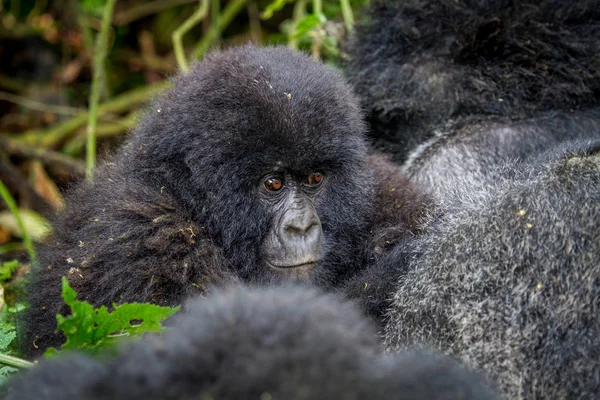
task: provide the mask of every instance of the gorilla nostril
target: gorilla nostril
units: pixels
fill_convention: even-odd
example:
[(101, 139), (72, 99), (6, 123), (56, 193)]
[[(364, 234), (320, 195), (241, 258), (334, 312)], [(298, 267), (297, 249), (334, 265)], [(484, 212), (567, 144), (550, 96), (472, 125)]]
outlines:
[(308, 218), (296, 219), (296, 218), (291, 220), (285, 225), (284, 229), (286, 233), (291, 234), (297, 236), (306, 236), (313, 231), (317, 229), (320, 225), (319, 221), (315, 218)]

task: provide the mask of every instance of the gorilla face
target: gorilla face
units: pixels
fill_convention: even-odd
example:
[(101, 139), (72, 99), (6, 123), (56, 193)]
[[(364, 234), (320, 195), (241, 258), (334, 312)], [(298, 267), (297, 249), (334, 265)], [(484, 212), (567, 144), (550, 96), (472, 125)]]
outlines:
[(139, 126), (129, 147), (131, 167), (145, 181), (153, 181), (180, 201), (218, 246), (222, 247), (227, 258), (245, 279), (262, 281), (286, 278), (329, 282), (335, 277), (349, 272), (370, 212), (373, 195), (373, 176), (366, 164), (367, 155), (361, 111), (349, 89), (338, 74), (305, 56), (283, 48), (260, 49), (245, 47), (212, 55), (194, 68), (190, 74), (177, 79), (172, 90), (155, 104), (153, 111)]
[(316, 171), (305, 177), (293, 176), (290, 171), (274, 170), (271, 174), (267, 175), (259, 191), (262, 200), (266, 206), (273, 209), (272, 227), (262, 244), (261, 255), (262, 266), (267, 267), (279, 274), (287, 274), (300, 277), (308, 276), (313, 269), (322, 261), (324, 249), (323, 244), (323, 233), (320, 218), (314, 206), (314, 200), (319, 195), (325, 176), (323, 172)]

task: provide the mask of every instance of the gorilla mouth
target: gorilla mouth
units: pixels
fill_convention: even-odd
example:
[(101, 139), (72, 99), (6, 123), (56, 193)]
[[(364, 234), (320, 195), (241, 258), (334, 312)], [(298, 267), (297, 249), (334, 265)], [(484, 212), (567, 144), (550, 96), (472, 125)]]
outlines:
[(290, 265), (279, 265), (269, 264), (270, 267), (276, 269), (284, 269), (305, 268), (314, 268), (319, 263), (315, 261), (311, 262), (307, 262), (298, 264)]
[(270, 262), (265, 262), (268, 268), (281, 274), (302, 277), (306, 277), (317, 267), (318, 263), (317, 261), (311, 261), (309, 262), (304, 262), (296, 264), (289, 263), (281, 264), (274, 264)]

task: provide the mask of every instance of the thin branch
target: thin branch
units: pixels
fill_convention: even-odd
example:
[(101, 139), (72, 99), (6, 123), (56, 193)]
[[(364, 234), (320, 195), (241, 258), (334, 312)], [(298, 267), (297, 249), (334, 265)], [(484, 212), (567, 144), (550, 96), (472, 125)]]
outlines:
[(340, 1), (343, 17), (347, 32), (351, 34), (352, 32), (353, 34), (354, 26), (354, 19), (352, 9), (349, 0), (340, 0)]
[(317, 15), (322, 14), (322, 0), (313, 0), (313, 11), (312, 9), (313, 14)]
[(18, 226), (21, 231), (23, 239), (32, 264), (36, 268), (39, 266), (36, 253), (31, 239), (26, 229), (22, 218), (15, 200), (11, 195), (8, 189), (0, 179), (0, 195), (15, 218)]
[[(323, 38), (324, 34), (320, 22), (319, 25), (313, 29), (311, 52), (312, 58), (316, 60), (320, 59), (321, 52), (321, 48), (323, 43)], [(313, 0), (313, 8), (312, 13), (320, 17), (322, 14), (322, 0)]]
[(213, 45), (220, 32), (223, 32), (229, 25), (235, 16), (242, 10), (246, 3), (246, 0), (232, 0), (225, 8), (221, 16), (219, 30), (216, 30), (214, 26), (206, 32), (199, 43), (195, 47), (193, 54), (195, 58), (201, 58), (210, 46)]
[(19, 242), (12, 242), (4, 245), (0, 246), (0, 256), (3, 255), (10, 253), (26, 251), (26, 248), (23, 243)]
[(92, 180), (96, 161), (96, 141), (95, 132), (97, 124), (99, 103), (102, 79), (103, 67), (107, 51), (107, 44), (109, 31), (114, 7), (116, 0), (107, 0), (105, 5), (101, 29), (98, 35), (97, 39), (93, 65), (94, 70), (89, 104), (89, 115), (87, 132), (86, 163), (86, 179)]
[(254, 43), (262, 43), (262, 30), (260, 22), (260, 13), (257, 5), (255, 0), (249, 0), (247, 6), (247, 11), (249, 19), (250, 33), (251, 38)]
[(126, 49), (119, 49), (115, 52), (114, 57), (117, 61), (129, 63), (133, 65), (137, 65), (147, 69), (163, 72), (170, 74), (177, 68), (176, 61), (173, 54), (164, 57), (153, 54), (145, 54), (139, 53)]
[(167, 9), (196, 2), (198, 0), (155, 0), (135, 6), (129, 9), (121, 11), (116, 13), (114, 20), (115, 25), (120, 26), (129, 24), (132, 22), (153, 14), (155, 14)]
[(20, 368), (27, 368), (25, 369), (32, 368), (35, 364), (26, 360), (11, 356), (3, 354), (0, 354), (0, 363), (13, 367)]
[[(13, 138), (27, 144), (41, 146), (48, 148), (55, 147), (63, 141), (74, 131), (84, 125), (88, 119), (89, 112), (86, 112), (67, 121), (57, 124), (46, 130), (33, 130), (17, 135), (12, 135)], [(153, 85), (136, 88), (124, 93), (99, 106), (98, 113), (100, 116), (110, 113), (120, 113), (130, 110), (137, 104), (146, 102), (159, 92), (170, 86), (170, 81), (164, 81)]]
[[(113, 137), (121, 135), (133, 127), (134, 127), (137, 121), (137, 117), (134, 112), (118, 121), (104, 123), (98, 125), (96, 133), (98, 139)], [(72, 156), (78, 155), (84, 147), (86, 138), (85, 135), (77, 135), (68, 141), (63, 148), (63, 152)]]
[(78, 176), (83, 176), (85, 173), (85, 164), (81, 161), (63, 154), (42, 148), (28, 145), (16, 140), (0, 137), (0, 145), (5, 152), (10, 155), (36, 159), (41, 161), (46, 165), (58, 168), (63, 168)]
[(217, 35), (215, 39), (216, 44), (220, 43), (221, 37), (220, 18), (221, 8), (220, 0), (211, 0), (211, 26), (217, 31)]
[(0, 92), (0, 100), (6, 101), (31, 109), (43, 112), (47, 112), (55, 114), (68, 115), (79, 115), (85, 112), (85, 110), (72, 107), (47, 104), (33, 100), (28, 99), (28, 98), (6, 92)]
[(201, 21), (206, 15), (208, 10), (209, 0), (201, 0), (198, 8), (184, 23), (173, 32), (172, 37), (174, 48), (174, 50), (179, 68), (186, 73), (189, 69), (187, 62), (182, 40), (183, 36)]
[(306, 15), (306, 10), (307, 0), (298, 0), (294, 6), (293, 13), (292, 26), (289, 33), (288, 46), (294, 49), (298, 49), (299, 40), (300, 39), (294, 36), (297, 26), (299, 22)]

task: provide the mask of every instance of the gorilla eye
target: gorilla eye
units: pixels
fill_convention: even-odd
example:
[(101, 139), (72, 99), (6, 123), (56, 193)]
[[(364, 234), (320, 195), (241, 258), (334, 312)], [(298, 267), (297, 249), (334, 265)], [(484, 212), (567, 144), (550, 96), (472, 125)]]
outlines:
[(282, 180), (278, 178), (269, 178), (264, 182), (264, 186), (270, 191), (277, 191), (281, 189), (282, 185)]
[(321, 183), (323, 179), (323, 173), (321, 172), (315, 172), (309, 175), (307, 180), (309, 185), (317, 185)]

